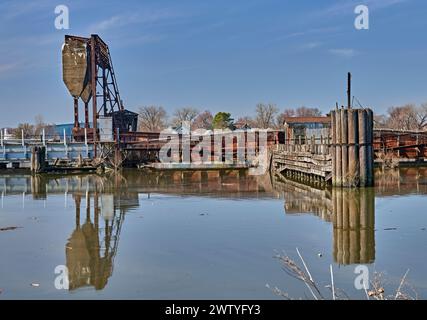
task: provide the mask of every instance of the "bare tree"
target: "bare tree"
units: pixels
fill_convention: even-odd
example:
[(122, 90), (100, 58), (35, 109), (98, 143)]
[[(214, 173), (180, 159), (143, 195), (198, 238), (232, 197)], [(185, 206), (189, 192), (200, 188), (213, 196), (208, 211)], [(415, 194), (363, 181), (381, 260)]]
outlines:
[(407, 105), (395, 107), (389, 107), (388, 112), (387, 127), (393, 129), (410, 130), (414, 130), (418, 129), (417, 114), (415, 105), (411, 104), (407, 104)]
[(17, 128), (13, 130), (13, 136), (18, 139), (22, 138), (22, 134), (23, 134), (25, 139), (32, 138), (34, 135), (34, 127), (32, 124), (26, 123), (20, 123)]
[(256, 117), (255, 121), (258, 127), (261, 128), (265, 129), (269, 128), (274, 127), (275, 123), (275, 117), (278, 112), (278, 109), (275, 104), (265, 104), (259, 103), (256, 107)]
[(295, 116), (296, 112), (294, 109), (288, 108), (289, 109), (285, 109), (281, 114), (282, 115), (285, 117), (291, 117)]
[(194, 119), (192, 126), (192, 127), (193, 130), (198, 129), (202, 129), (211, 130), (213, 126), (212, 125), (213, 120), (213, 116), (210, 111), (205, 111), (201, 113)]
[(199, 113), (197, 109), (190, 107), (185, 107), (179, 109), (175, 111), (173, 121), (173, 125), (177, 126), (181, 125), (184, 121), (191, 123), (189, 124), (191, 125)]
[(254, 119), (252, 117), (248, 116), (243, 116), (245, 117), (239, 117), (235, 123), (235, 124), (240, 126), (242, 127), (246, 125), (247, 126), (252, 127), (256, 127), (256, 123)]
[(139, 109), (139, 130), (144, 131), (155, 132), (160, 131), (166, 127), (166, 120), (167, 116), (166, 112), (163, 107), (159, 106), (144, 106)]
[(416, 111), (416, 115), (418, 130), (425, 130), (427, 127), (427, 103), (425, 103), (418, 107)]
[(376, 127), (386, 127), (391, 129), (400, 130), (423, 130), (427, 129), (427, 102), (417, 107), (417, 106), (413, 104), (408, 104), (401, 106), (395, 106), (388, 108), (386, 116), (381, 116), (383, 123), (381, 126), (378, 122), (378, 116), (374, 117)]
[(36, 115), (35, 117), (34, 134), (37, 135), (41, 135), (44, 128), (48, 126), (47, 125), (44, 120), (44, 117), (40, 114)]
[(300, 106), (302, 107), (297, 108), (295, 114), (296, 112), (296, 116), (301, 117), (314, 117), (321, 116), (322, 114), (321, 110), (320, 110), (317, 108), (309, 108), (304, 106)]
[(374, 128), (384, 128), (388, 125), (386, 125), (387, 121), (387, 117), (385, 115), (381, 114), (375, 114), (374, 117)]

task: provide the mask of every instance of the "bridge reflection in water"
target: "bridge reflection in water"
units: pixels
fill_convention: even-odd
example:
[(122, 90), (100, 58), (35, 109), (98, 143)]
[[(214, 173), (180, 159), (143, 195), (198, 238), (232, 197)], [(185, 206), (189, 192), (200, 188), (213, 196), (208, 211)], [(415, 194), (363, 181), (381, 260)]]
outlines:
[(308, 213), (319, 217), (323, 220), (331, 223), (333, 227), (333, 256), (336, 263), (345, 265), (350, 264), (369, 264), (374, 262), (375, 258), (375, 194), (373, 188), (350, 189), (333, 188), (319, 189), (311, 186), (298, 183), (287, 179), (282, 178), (273, 180), (275, 187), (282, 190), (285, 201), (285, 210), (286, 214), (297, 214)]
[(130, 210), (140, 207), (140, 197), (152, 193), (233, 199), (273, 199), (284, 198), (284, 208), (287, 215), (307, 213), (314, 215), (331, 224), (333, 228), (332, 252), (335, 262), (339, 264), (373, 263), (375, 259), (375, 197), (384, 197), (400, 194), (427, 194), (427, 168), (403, 168), (383, 173), (377, 170), (375, 180), (376, 188), (354, 190), (325, 188), (321, 189), (276, 176), (248, 176), (245, 171), (201, 172), (146, 172), (130, 171), (103, 177), (95, 175), (56, 177), (6, 174), (0, 176), (0, 189), (2, 204), (8, 195), (22, 195), (23, 207), (27, 194), (31, 194), (33, 199), (46, 201), (50, 195), (64, 195), (65, 207), (71, 196), (74, 202), (75, 212), (74, 230), (65, 245), (65, 258), (69, 273), (70, 290), (90, 286), (99, 290), (105, 287), (114, 270), (114, 260), (118, 249), (121, 229), (126, 215)]
[(69, 196), (73, 199), (75, 212), (74, 229), (65, 245), (65, 263), (68, 269), (69, 291), (85, 287), (92, 287), (97, 290), (104, 289), (113, 273), (115, 257), (118, 249), (121, 230), (127, 212), (140, 207), (139, 196), (145, 194), (149, 197), (151, 193), (183, 195), (194, 195), (202, 197), (229, 198), (274, 198), (278, 195), (271, 187), (271, 182), (268, 176), (261, 177), (249, 176), (246, 170), (217, 170), (211, 171), (142, 172), (134, 171), (113, 174), (109, 176), (88, 175), (74, 176), (17, 175), (13, 174), (0, 175), (0, 190), (2, 201), (7, 196), (21, 194), (24, 207), (25, 195), (30, 194), (34, 200), (41, 200), (46, 201), (50, 195), (64, 194), (64, 206), (68, 208)]
[(79, 288), (91, 286), (97, 290), (102, 290), (106, 285), (113, 272), (114, 260), (117, 253), (121, 230), (126, 212), (133, 208), (139, 208), (138, 193), (130, 191), (126, 186), (126, 179), (119, 174), (109, 178), (94, 176), (73, 176), (54, 179), (43, 176), (31, 176), (31, 192), (34, 199), (46, 199), (49, 194), (53, 193), (64, 192), (67, 200), (67, 195), (71, 194), (74, 201), (75, 215), (75, 227), (65, 246), (66, 265), (68, 269), (69, 290), (72, 291)]
[[(113, 272), (114, 258), (117, 252), (120, 236), (121, 229), (125, 216), (126, 211), (134, 207), (139, 207), (138, 197), (138, 193), (119, 192), (124, 189), (117, 188), (115, 193), (110, 190), (106, 190), (90, 192), (86, 192), (84, 196), (78, 192), (73, 194), (75, 205), (75, 228), (68, 241), (65, 247), (66, 259), (66, 264), (69, 274), (69, 289), (72, 290), (82, 287), (89, 286), (93, 286), (96, 290), (100, 290), (104, 288)], [(82, 207), (82, 198), (86, 199)]]
[[(86, 207), (82, 218), (81, 211), (81, 195), (74, 195), (76, 215), (75, 228), (68, 241), (65, 248), (66, 256), (66, 264), (69, 274), (69, 289), (73, 290), (80, 287), (87, 286), (92, 286), (98, 290), (102, 289), (106, 286), (108, 279), (112, 274), (114, 257), (116, 253), (120, 230), (124, 216), (121, 212), (116, 216), (113, 208), (105, 208), (106, 216), (101, 215), (101, 222), (100, 217), (99, 196), (93, 196), (94, 206), (91, 215), (90, 198), (89, 194), (86, 198)], [(111, 205), (110, 200), (107, 200), (108, 205)]]

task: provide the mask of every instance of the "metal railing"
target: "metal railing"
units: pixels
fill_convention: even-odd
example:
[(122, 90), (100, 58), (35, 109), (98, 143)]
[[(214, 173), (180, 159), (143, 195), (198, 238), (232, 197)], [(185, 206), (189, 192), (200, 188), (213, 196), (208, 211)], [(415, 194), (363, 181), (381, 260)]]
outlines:
[(81, 142), (75, 141), (73, 135), (67, 135), (64, 129), (62, 136), (55, 134), (47, 135), (43, 129), (40, 135), (26, 135), (22, 129), (21, 133), (21, 137), (14, 137), (6, 136), (3, 130), (0, 130), (0, 161), (23, 161), (30, 160), (31, 156), (31, 148), (37, 146), (41, 146), (45, 147), (46, 153), (46, 160), (59, 158), (66, 159), (73, 159), (77, 158), (81, 155), (89, 159), (93, 150), (93, 146), (88, 141), (86, 133), (83, 141)]

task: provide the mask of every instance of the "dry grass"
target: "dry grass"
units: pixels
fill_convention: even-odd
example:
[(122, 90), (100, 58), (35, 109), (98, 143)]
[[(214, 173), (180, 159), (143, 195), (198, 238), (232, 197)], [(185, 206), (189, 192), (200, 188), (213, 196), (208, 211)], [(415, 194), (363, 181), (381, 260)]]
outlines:
[(383, 168), (386, 169), (393, 169), (399, 167), (399, 158), (391, 151), (381, 151), (376, 153), (377, 158), (381, 163)]
[[(331, 283), (322, 288), (313, 278), (302, 256), (297, 247), (296, 251), (302, 263), (302, 267), (287, 255), (283, 254), (276, 254), (274, 257), (279, 260), (284, 271), (290, 276), (303, 282), (308, 289), (313, 299), (318, 300), (326, 300), (330, 299), (337, 300), (348, 300), (352, 299), (347, 293), (335, 286), (332, 265), (330, 265), (330, 273)], [(398, 287), (394, 292), (394, 294), (386, 294), (384, 275), (383, 273), (374, 272), (373, 278), (370, 282), (370, 289), (365, 289), (366, 299), (369, 300), (417, 300), (418, 296), (414, 288), (407, 283), (407, 276), (409, 271), (408, 269), (401, 279)], [(287, 300), (292, 300), (294, 299), (286, 292), (276, 287), (273, 288), (268, 285), (267, 286), (273, 293)]]

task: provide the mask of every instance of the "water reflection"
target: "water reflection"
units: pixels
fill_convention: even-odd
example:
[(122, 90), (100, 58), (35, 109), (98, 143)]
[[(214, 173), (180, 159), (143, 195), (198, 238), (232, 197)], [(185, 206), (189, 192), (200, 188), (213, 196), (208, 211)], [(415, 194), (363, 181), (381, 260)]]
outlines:
[(5, 175), (0, 175), (0, 191), (4, 196), (16, 194), (31, 193), (34, 200), (45, 200), (49, 194), (72, 194), (76, 192), (115, 192), (120, 189), (128, 192), (148, 194), (152, 193), (165, 194), (206, 196), (218, 198), (240, 198), (277, 197), (278, 192), (273, 189), (269, 175), (261, 176), (249, 176), (247, 170), (223, 170), (201, 171), (169, 171), (159, 172), (131, 170), (105, 176), (92, 175), (70, 176), (45, 176), (15, 175), (11, 174)]
[[(91, 202), (91, 196), (86, 193), (86, 207), (83, 213), (83, 218), (81, 215), (81, 195), (77, 194), (73, 196), (75, 203), (76, 216), (75, 223), (75, 228), (68, 241), (65, 247), (66, 257), (66, 263), (69, 273), (69, 289), (72, 290), (85, 286), (92, 286), (98, 290), (102, 289), (106, 286), (107, 282), (113, 271), (113, 262), (117, 251), (121, 228), (124, 218), (124, 210), (118, 210), (117, 215), (114, 206), (114, 195), (102, 195), (100, 198), (96, 193), (92, 197), (94, 203), (91, 213), (90, 200)], [(101, 198), (101, 207), (99, 204)]]
[(374, 262), (375, 258), (375, 201), (374, 190), (371, 188), (365, 188), (357, 190), (339, 189), (334, 188), (332, 191), (333, 211), (333, 254), (335, 261), (340, 264), (357, 264), (361, 263), (366, 264)]
[[(102, 290), (106, 285), (113, 272), (114, 258), (117, 253), (121, 230), (126, 212), (130, 209), (139, 207), (138, 192), (132, 192), (127, 186), (127, 180), (122, 175), (118, 174), (110, 177), (88, 176), (53, 178), (45, 176), (30, 176), (31, 193), (34, 199), (47, 199), (48, 193), (64, 192), (66, 201), (70, 192), (74, 201), (75, 215), (75, 227), (65, 246), (66, 265), (69, 272), (69, 290), (71, 291), (82, 287), (91, 286), (98, 290)], [(24, 180), (20, 182), (25, 186), (29, 183)]]
[[(118, 250), (121, 230), (127, 213), (132, 209), (141, 207), (140, 199), (153, 193), (177, 196), (190, 196), (232, 199), (283, 199), (284, 210), (287, 215), (309, 213), (329, 223), (332, 228), (331, 250), (334, 261), (339, 264), (373, 263), (376, 257), (375, 246), (375, 197), (381, 197), (411, 194), (427, 194), (427, 168), (402, 168), (383, 172), (376, 171), (376, 187), (357, 190), (321, 189), (275, 176), (248, 176), (246, 171), (205, 171), (149, 172), (127, 171), (109, 176), (88, 175), (59, 177), (20, 175), (0, 175), (0, 188), (2, 204), (8, 195), (22, 195), (23, 207), (30, 194), (33, 199), (48, 202), (50, 195), (64, 195), (64, 207), (72, 205), (75, 216), (73, 230), (61, 246), (65, 246), (65, 263), (69, 270), (70, 291), (89, 286), (99, 290), (105, 288), (114, 271), (114, 260)], [(286, 241), (295, 242), (300, 240), (286, 237)], [(179, 200), (171, 199), (171, 208)], [(18, 206), (21, 198), (17, 198)]]
[(194, 195), (212, 197), (239, 198), (256, 198), (277, 196), (276, 192), (272, 189), (271, 182), (268, 176), (260, 177), (248, 176), (246, 171), (222, 170), (220, 171), (208, 171), (144, 172), (127, 171), (106, 176), (90, 175), (73, 176), (17, 175), (0, 175), (0, 187), (2, 198), (2, 205), (5, 196), (22, 194), (23, 207), (26, 194), (31, 194), (33, 200), (41, 200), (46, 201), (50, 195), (64, 193), (64, 206), (68, 208), (69, 196), (73, 201), (73, 207), (75, 211), (75, 222), (74, 229), (65, 245), (65, 263), (68, 269), (69, 290), (71, 291), (84, 287), (92, 287), (97, 290), (104, 289), (113, 273), (114, 265), (114, 259), (117, 253), (121, 230), (127, 212), (131, 209), (139, 207), (139, 194), (145, 194), (149, 197), (151, 193), (156, 193), (180, 195)]
[(281, 177), (276, 176), (274, 180), (274, 184), (276, 188), (282, 190), (285, 201), (285, 210), (286, 214), (295, 214), (308, 213), (319, 217), (323, 220), (332, 223), (333, 229), (333, 256), (336, 263), (345, 265), (350, 264), (368, 264), (374, 262), (375, 258), (375, 194), (373, 188), (355, 189), (327, 188), (321, 189), (306, 185)]

